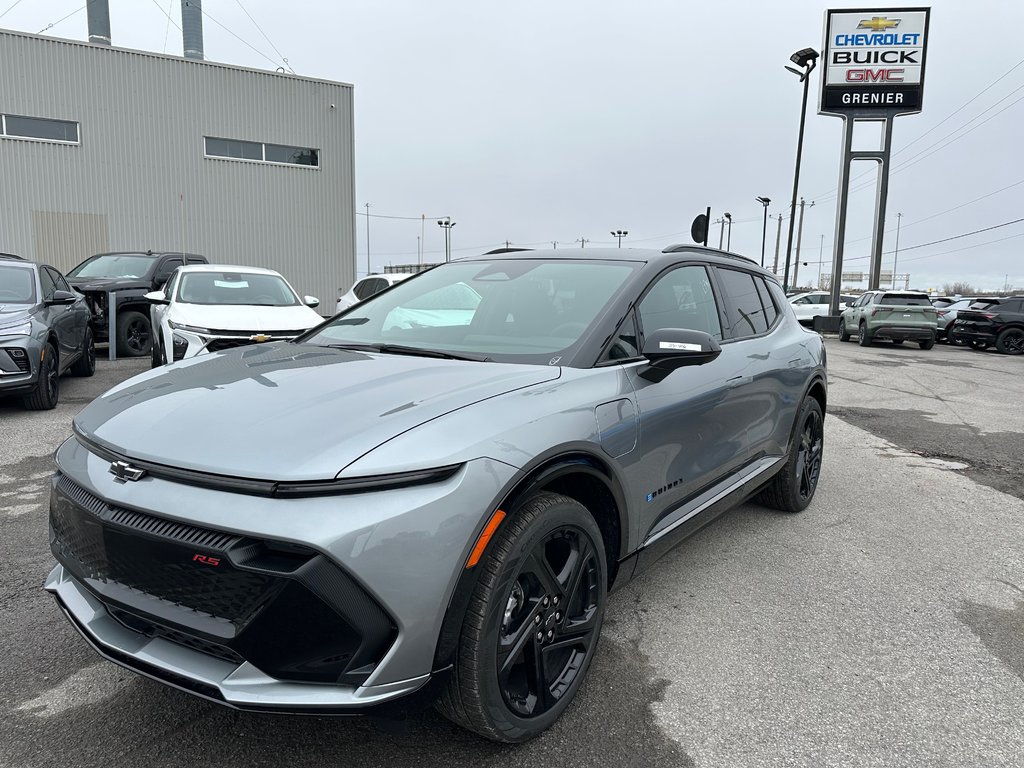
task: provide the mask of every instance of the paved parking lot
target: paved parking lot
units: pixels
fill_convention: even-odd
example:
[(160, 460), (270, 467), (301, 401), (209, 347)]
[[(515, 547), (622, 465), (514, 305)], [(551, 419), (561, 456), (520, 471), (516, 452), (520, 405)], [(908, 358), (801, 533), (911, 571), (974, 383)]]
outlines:
[(673, 551), (651, 572), (612, 597), (599, 655), (579, 699), (556, 727), (531, 744), (512, 749), (481, 742), (430, 712), (401, 723), (241, 714), (189, 697), (100, 661), (61, 616), (40, 585), (51, 564), (46, 531), (46, 484), (52, 451), (67, 433), (72, 415), (95, 395), (149, 361), (101, 361), (94, 379), (65, 378), (60, 408), (50, 413), (24, 413), (16, 402), (0, 400), (0, 647), (0, 765), (12, 768), (109, 764), (255, 766), (341, 765), (352, 766), (614, 766), (1020, 766), (1024, 747), (1024, 480), (1019, 453), (1024, 433), (1021, 399), (1024, 359), (938, 346), (930, 351), (881, 344), (866, 349), (832, 340), (828, 344), (831, 385), (825, 463), (816, 501), (804, 514), (780, 515), (751, 504), (737, 509)]

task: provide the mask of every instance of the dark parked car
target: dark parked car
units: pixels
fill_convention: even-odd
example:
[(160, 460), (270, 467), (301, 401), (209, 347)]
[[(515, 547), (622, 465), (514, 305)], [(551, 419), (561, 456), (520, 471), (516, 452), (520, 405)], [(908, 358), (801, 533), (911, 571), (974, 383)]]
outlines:
[(10, 254), (0, 254), (0, 396), (20, 394), (26, 407), (37, 410), (53, 409), (59, 401), (60, 375), (68, 371), (80, 376), (91, 376), (95, 368), (95, 348), (89, 324), (90, 313), (83, 296), (73, 291), (59, 271), (48, 265), (34, 263)]
[(1002, 353), (1015, 355), (1024, 353), (1024, 297), (1014, 297), (987, 299), (980, 300), (967, 309), (960, 310), (949, 333), (951, 339), (957, 342), (966, 343), (977, 349), (984, 349), (994, 344), (997, 350)]
[(185, 263), (192, 264), (207, 263), (206, 256), (169, 252), (159, 253), (147, 252), (122, 252), (98, 254), (84, 261), (68, 272), (68, 279), (75, 288), (86, 296), (92, 315), (92, 328), (96, 341), (109, 341), (108, 291), (116, 291), (116, 349), (118, 355), (139, 356), (150, 354), (153, 338), (150, 320), (150, 307), (143, 294), (161, 288), (174, 270)]
[(780, 511), (799, 512), (811, 503), (821, 470), (826, 389), (825, 351), (821, 336), (801, 327), (774, 276), (747, 259), (691, 245), (665, 249), (567, 249), (480, 256), (447, 263), (396, 284), (295, 339), (218, 351), (127, 380), (76, 415), (73, 436), (58, 449), (50, 503), (51, 545), (57, 564), (45, 583), (72, 622), (109, 660), (181, 689), (242, 710), (353, 714), (432, 701), (452, 720), (494, 741), (521, 742), (550, 727), (574, 698), (595, 655), (609, 589), (623, 585), (685, 537), (751, 496)]

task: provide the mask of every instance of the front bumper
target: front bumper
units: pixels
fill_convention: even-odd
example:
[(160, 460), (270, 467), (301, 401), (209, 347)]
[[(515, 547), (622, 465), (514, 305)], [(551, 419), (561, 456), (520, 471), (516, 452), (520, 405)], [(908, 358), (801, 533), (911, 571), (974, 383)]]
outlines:
[(32, 337), (20, 335), (16, 336), (0, 337), (0, 395), (9, 395), (26, 393), (34, 389), (39, 375), (41, 347)]
[[(147, 476), (135, 482), (121, 482), (107, 471), (111, 465), (71, 438), (56, 453), (59, 467), (51, 500), (51, 545), (59, 562), (45, 584), (76, 627), (102, 655), (133, 670), (176, 687), (234, 707), (278, 711), (358, 713), (416, 692), (431, 681), (437, 638), (458, 577), (491, 502), (515, 470), (486, 458), (470, 462), (448, 479), (435, 484), (377, 492), (293, 499), (255, 497), (192, 486)], [(297, 556), (301, 565), (266, 561), (266, 544)], [(359, 639), (381, 636), (381, 617), (387, 617), (383, 642), (360, 644)]]

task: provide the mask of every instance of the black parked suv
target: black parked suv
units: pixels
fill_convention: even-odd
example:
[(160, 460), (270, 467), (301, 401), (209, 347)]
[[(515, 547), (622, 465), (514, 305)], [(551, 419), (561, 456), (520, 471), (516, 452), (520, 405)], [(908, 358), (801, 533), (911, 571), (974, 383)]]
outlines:
[(32, 262), (10, 254), (0, 254), (0, 395), (21, 395), (26, 407), (37, 410), (53, 409), (59, 400), (59, 376), (66, 371), (83, 376), (92, 376), (95, 366), (95, 351), (92, 332), (89, 327), (90, 313), (83, 296), (73, 291), (60, 273), (51, 266)]
[(159, 289), (177, 267), (187, 264), (209, 263), (205, 256), (178, 252), (146, 252), (121, 252), (98, 254), (77, 265), (67, 275), (74, 288), (85, 295), (92, 314), (92, 329), (97, 341), (108, 341), (108, 291), (117, 291), (116, 314), (116, 351), (121, 356), (143, 356), (150, 353), (152, 344), (149, 304), (143, 297), (144, 293)]
[(954, 342), (967, 343), (975, 349), (984, 349), (994, 344), (999, 352), (1014, 355), (1024, 353), (1024, 297), (1015, 297), (984, 299), (978, 301), (968, 309), (960, 310), (949, 335)]

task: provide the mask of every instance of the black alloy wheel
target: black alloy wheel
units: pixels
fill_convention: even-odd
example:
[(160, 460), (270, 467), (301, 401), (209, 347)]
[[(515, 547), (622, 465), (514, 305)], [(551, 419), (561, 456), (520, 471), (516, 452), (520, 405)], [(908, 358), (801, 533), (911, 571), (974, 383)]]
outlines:
[(150, 353), (152, 341), (152, 333), (149, 319), (140, 312), (128, 310), (122, 313), (119, 317), (117, 323), (117, 355), (134, 357), (143, 356)]
[(769, 484), (758, 496), (758, 501), (779, 511), (796, 512), (804, 510), (812, 501), (819, 479), (822, 465), (824, 441), (823, 416), (820, 404), (812, 397), (806, 397), (801, 406), (786, 462)]
[(840, 325), (839, 340), (842, 342), (848, 342), (851, 336), (848, 330), (847, 330), (845, 317), (841, 317)]
[(71, 371), (74, 376), (90, 377), (95, 373), (96, 361), (96, 354), (93, 334), (91, 329), (87, 327), (83, 341), (84, 347), (81, 357), (72, 365)]
[(598, 581), (600, 572), (594, 545), (585, 532), (573, 526), (562, 526), (551, 533), (530, 552), (510, 590), (497, 642), (497, 675), (504, 703), (517, 715), (528, 718), (536, 717), (549, 711), (574, 683), (596, 639), (595, 632), (599, 601)]
[(1018, 355), (1024, 353), (1024, 330), (1017, 328), (1009, 328), (1002, 331), (997, 338), (995, 344), (998, 351), (1003, 354)]
[(604, 615), (607, 586), (607, 562), (600, 530), (590, 512), (575, 500), (559, 494), (543, 492), (529, 498), (501, 524), (476, 568), (481, 569), (464, 619), (452, 678), (436, 706), (447, 718), (493, 741), (512, 743), (526, 741), (552, 725), (573, 699), (594, 657)]
[(858, 341), (860, 346), (871, 346), (871, 337), (868, 332), (867, 327), (865, 322), (861, 322), (859, 326), (858, 335)]

